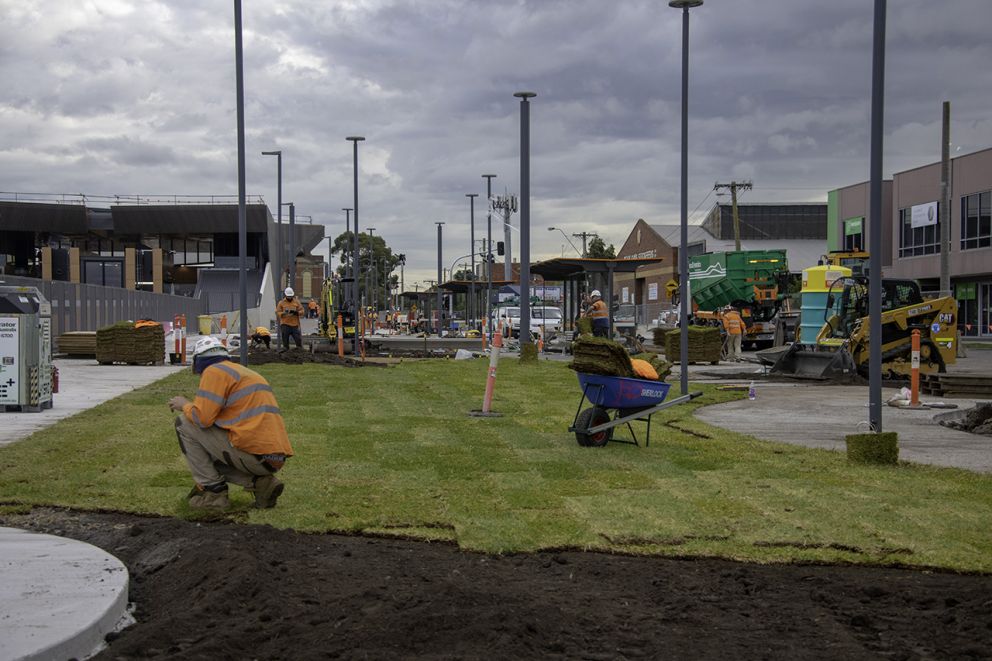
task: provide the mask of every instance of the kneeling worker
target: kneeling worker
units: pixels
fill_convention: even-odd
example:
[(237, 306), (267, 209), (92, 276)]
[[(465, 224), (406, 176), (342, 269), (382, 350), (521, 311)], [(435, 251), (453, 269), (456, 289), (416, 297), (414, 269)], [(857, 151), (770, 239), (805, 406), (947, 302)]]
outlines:
[(228, 507), (228, 481), (240, 485), (254, 495), (256, 508), (272, 508), (285, 487), (274, 475), (293, 453), (277, 403), (270, 386), (261, 375), (232, 361), (225, 347), (215, 337), (205, 337), (197, 341), (193, 349), (193, 373), (202, 375), (193, 403), (180, 395), (169, 400), (170, 410), (180, 413), (175, 422), (179, 444), (196, 484), (189, 496), (190, 507), (197, 509), (224, 509)]

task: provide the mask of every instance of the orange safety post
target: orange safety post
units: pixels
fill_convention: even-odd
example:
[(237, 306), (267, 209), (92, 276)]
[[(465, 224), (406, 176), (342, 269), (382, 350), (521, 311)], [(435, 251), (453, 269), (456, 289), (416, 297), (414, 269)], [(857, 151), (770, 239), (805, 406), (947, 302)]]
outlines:
[(911, 398), (910, 407), (916, 408), (920, 407), (919, 396), (919, 383), (920, 351), (921, 345), (919, 329), (913, 329), (911, 336)]
[(344, 354), (344, 350), (343, 348), (344, 344), (343, 337), (343, 321), (342, 316), (339, 312), (336, 319), (337, 339), (337, 346), (338, 354), (339, 358), (343, 358)]
[(175, 314), (173, 322), (174, 352), (178, 358), (182, 355), (181, 346), (181, 315)]
[(490, 362), (485, 391), (482, 409), (482, 413), (486, 414), (490, 413), (491, 405), (496, 377), (498, 360), (502, 343), (502, 335), (498, 331), (494, 336), (492, 350), (490, 356)]
[(223, 346), (227, 346), (228, 337), (227, 322), (226, 314), (221, 316), (220, 325), (220, 332), (221, 336), (220, 340)]

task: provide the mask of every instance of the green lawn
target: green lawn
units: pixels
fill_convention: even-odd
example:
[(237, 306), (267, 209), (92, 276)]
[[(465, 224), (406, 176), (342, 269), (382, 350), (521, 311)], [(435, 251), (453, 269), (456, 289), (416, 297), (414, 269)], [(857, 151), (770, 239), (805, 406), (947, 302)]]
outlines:
[[(258, 368), (274, 386), (297, 454), (280, 475), (288, 485), (275, 510), (249, 509), (249, 496), (232, 486), (233, 519), (311, 531), (359, 531), (455, 541), (465, 549), (506, 552), (562, 547), (676, 555), (709, 555), (756, 561), (838, 561), (933, 566), (992, 572), (992, 478), (964, 471), (905, 464), (898, 467), (854, 467), (841, 454), (767, 442), (700, 423), (689, 415), (694, 407), (740, 396), (707, 388), (705, 397), (655, 416), (653, 442), (649, 448), (615, 444), (602, 449), (580, 448), (567, 430), (580, 394), (574, 374), (559, 362), (522, 366), (512, 359), (501, 362), (494, 408), (505, 415), (497, 419), (470, 418), (465, 413), (480, 406), (487, 361), (411, 361), (389, 369), (272, 365)], [(71, 418), (0, 451), (0, 501), (8, 511), (30, 503), (191, 517), (183, 499), (192, 484), (180, 453), (166, 402), (173, 394), (193, 394), (196, 378), (186, 371)]]

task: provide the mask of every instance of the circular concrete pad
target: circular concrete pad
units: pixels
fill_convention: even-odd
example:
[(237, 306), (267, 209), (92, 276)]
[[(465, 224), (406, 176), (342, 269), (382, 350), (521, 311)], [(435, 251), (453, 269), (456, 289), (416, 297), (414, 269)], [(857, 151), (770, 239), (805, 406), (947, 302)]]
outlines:
[(21, 659), (88, 658), (104, 644), (104, 636), (130, 618), (128, 611), (128, 571), (118, 559), (89, 544), (52, 535), (32, 533), (19, 529), (0, 527), (0, 659)]

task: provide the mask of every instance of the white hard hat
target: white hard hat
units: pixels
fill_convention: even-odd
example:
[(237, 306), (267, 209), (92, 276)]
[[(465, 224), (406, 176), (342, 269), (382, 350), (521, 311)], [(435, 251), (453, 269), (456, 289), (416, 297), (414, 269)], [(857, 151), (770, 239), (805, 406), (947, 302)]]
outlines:
[(599, 290), (593, 290), (590, 295), (590, 296), (595, 297), (601, 297), (601, 294)]
[(196, 357), (206, 355), (227, 355), (228, 351), (218, 339), (211, 336), (207, 336), (199, 338), (194, 345), (192, 352), (192, 357)]
[(295, 296), (295, 293), (292, 287), (287, 287), (284, 291), (284, 295), (287, 297), (291, 297)]

